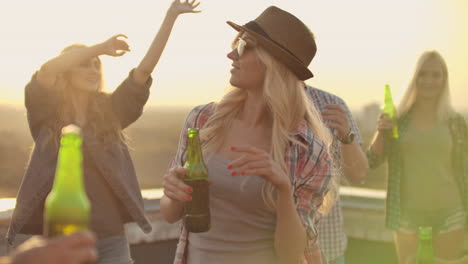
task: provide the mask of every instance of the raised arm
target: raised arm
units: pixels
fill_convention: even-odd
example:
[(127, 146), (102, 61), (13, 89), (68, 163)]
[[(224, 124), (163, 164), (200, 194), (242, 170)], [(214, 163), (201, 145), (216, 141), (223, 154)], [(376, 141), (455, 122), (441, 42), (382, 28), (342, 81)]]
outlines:
[(116, 57), (124, 55), (129, 49), (128, 44), (123, 40), (119, 39), (119, 37), (127, 37), (121, 34), (113, 36), (104, 42), (89, 46), (84, 46), (77, 48), (71, 48), (69, 51), (63, 52), (60, 55), (49, 60), (43, 64), (38, 72), (37, 77), (39, 84), (45, 87), (51, 87), (54, 85), (58, 75), (65, 72), (82, 63), (100, 55), (107, 55)]
[(68, 71), (82, 63), (88, 63), (93, 58), (103, 54), (114, 56), (121, 56), (128, 50), (128, 46), (126, 42), (117, 38), (125, 35), (116, 35), (101, 43), (88, 47), (84, 45), (73, 45), (63, 51), (60, 55), (49, 60), (42, 65), (38, 72), (35, 73), (25, 88), (25, 104), (27, 111), (28, 122), (32, 136), (36, 140), (40, 133), (42, 127), (50, 121), (56, 118), (57, 109), (61, 96), (55, 88), (55, 83), (59, 75)]
[(187, 0), (181, 3), (180, 0), (175, 0), (171, 5), (167, 12), (163, 22), (151, 45), (146, 54), (140, 63), (136, 68), (133, 73), (133, 77), (136, 83), (142, 85), (147, 81), (154, 69), (159, 60), (168, 40), (173, 27), (177, 18), (180, 14), (187, 13), (196, 13), (201, 12), (195, 9), (201, 3), (197, 3), (196, 0)]
[[(340, 146), (341, 154), (341, 167), (343, 168), (343, 172), (347, 179), (354, 184), (359, 184), (364, 182), (367, 173), (368, 165), (368, 160), (360, 144), (360, 140), (359, 131), (346, 104), (343, 101), (341, 105), (332, 105), (332, 104), (325, 106), (326, 110), (322, 112), (324, 120), (333, 121), (328, 123), (328, 127), (336, 129), (338, 138), (341, 142)], [(357, 136), (350, 142), (346, 142), (346, 139), (351, 131)]]
[(373, 139), (368, 151), (369, 167), (374, 168), (379, 165), (385, 155), (385, 136), (388, 131), (393, 128), (393, 120), (386, 115), (385, 114), (381, 114), (377, 122), (377, 131)]

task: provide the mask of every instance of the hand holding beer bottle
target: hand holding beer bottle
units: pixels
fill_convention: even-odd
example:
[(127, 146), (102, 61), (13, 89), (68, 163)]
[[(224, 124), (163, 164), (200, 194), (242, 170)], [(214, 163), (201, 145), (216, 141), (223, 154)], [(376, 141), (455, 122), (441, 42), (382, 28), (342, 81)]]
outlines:
[(188, 134), (187, 160), (183, 167), (188, 170), (184, 178), (184, 182), (192, 188), (192, 199), (187, 201), (184, 205), (184, 214), (183, 218), (185, 226), (189, 232), (207, 232), (210, 228), (209, 190), (208, 171), (203, 159), (200, 142), (198, 129), (189, 128)]
[(384, 104), (382, 108), (382, 113), (386, 115), (393, 121), (392, 130), (392, 137), (396, 139), (400, 136), (398, 135), (397, 118), (397, 112), (394, 103), (393, 103), (391, 91), (389, 85), (385, 85), (384, 96)]
[(80, 128), (74, 125), (69, 125), (62, 129), (61, 145), (59, 150), (54, 182), (53, 187), (46, 200), (44, 214), (44, 236), (51, 237), (61, 235), (67, 235), (79, 231), (88, 229), (90, 214), (90, 203), (86, 194), (83, 181), (82, 158), (82, 152), (81, 148), (82, 140), (80, 132)]

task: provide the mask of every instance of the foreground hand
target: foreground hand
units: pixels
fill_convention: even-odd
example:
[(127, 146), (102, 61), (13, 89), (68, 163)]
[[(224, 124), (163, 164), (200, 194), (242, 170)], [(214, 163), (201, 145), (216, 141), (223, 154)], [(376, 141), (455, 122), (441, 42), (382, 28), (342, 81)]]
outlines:
[(90, 232), (79, 232), (71, 235), (54, 238), (50, 240), (46, 240), (45, 238), (38, 236), (33, 237), (22, 244), (21, 244), (11, 256), (11, 264), (69, 264), (94, 263), (97, 258), (97, 253), (95, 247), (95, 238)]
[(392, 129), (394, 121), (386, 114), (382, 113), (382, 115), (381, 113), (377, 122), (377, 130), (383, 132), (387, 130)]
[(348, 137), (347, 136), (351, 129), (349, 123), (347, 116), (347, 112), (339, 105), (334, 104), (330, 104), (325, 106), (326, 110), (322, 112), (322, 116), (324, 121), (329, 121), (331, 122), (327, 122), (328, 127), (335, 129), (336, 129), (338, 137), (344, 139), (342, 138)]
[(179, 167), (171, 168), (163, 177), (162, 184), (165, 196), (173, 200), (183, 202), (190, 201), (192, 198), (190, 194), (194, 191), (192, 188), (184, 183), (183, 179), (187, 171), (185, 168)]
[(103, 50), (103, 54), (115, 57), (119, 57), (130, 51), (129, 45), (127, 44), (125, 40), (119, 39), (120, 37), (127, 38), (127, 36), (123, 34), (118, 34), (113, 36), (107, 40), (101, 43)]
[(244, 147), (231, 147), (231, 151), (243, 153), (243, 155), (229, 164), (227, 168), (232, 171), (231, 176), (242, 175), (253, 175), (262, 177), (266, 180), (271, 182), (278, 190), (286, 190), (291, 187), (290, 181), (287, 175), (279, 165), (272, 158), (270, 154), (263, 150), (250, 146)]
[(194, 10), (200, 5), (200, 2), (196, 2), (196, 0), (181, 0), (174, 0), (169, 9), (169, 12), (175, 15), (177, 15), (185, 13), (199, 13), (202, 11), (198, 10)]

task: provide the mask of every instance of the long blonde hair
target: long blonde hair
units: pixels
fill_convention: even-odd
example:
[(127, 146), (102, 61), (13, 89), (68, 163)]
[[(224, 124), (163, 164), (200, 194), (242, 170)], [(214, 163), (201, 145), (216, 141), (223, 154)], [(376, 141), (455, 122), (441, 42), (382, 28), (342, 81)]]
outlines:
[[(58, 106), (56, 110), (56, 118), (49, 128), (48, 138), (43, 144), (56, 143), (58, 146), (61, 132), (61, 128), (65, 125), (76, 122), (75, 116), (80, 107), (85, 107), (86, 115), (86, 121), (99, 141), (107, 143), (125, 143), (126, 138), (122, 131), (120, 124), (113, 113), (110, 97), (110, 94), (104, 93), (104, 79), (102, 74), (98, 89), (91, 92), (78, 90), (70, 83), (70, 71), (58, 74), (54, 88), (56, 92), (60, 94)], [(89, 93), (89, 101), (87, 106), (78, 105), (77, 98), (78, 93)], [(86, 47), (86, 45), (80, 43), (76, 43), (66, 47), (62, 50), (61, 54), (68, 52), (72, 50)], [(102, 64), (100, 64), (101, 72), (102, 73)]]
[(436, 106), (436, 114), (439, 121), (447, 120), (454, 112), (451, 102), (450, 96), (449, 85), (449, 80), (447, 64), (443, 58), (440, 53), (434, 50), (430, 50), (422, 53), (417, 62), (414, 68), (413, 73), (410, 78), (406, 89), (402, 96), (397, 108), (398, 116), (400, 117), (404, 115), (411, 109), (415, 102), (417, 97), (417, 89), (418, 91), (417, 83), (418, 77), (422, 68), (426, 62), (433, 59), (437, 61), (441, 66), (443, 70), (445, 81), (443, 88)]
[[(291, 133), (297, 129), (301, 121), (305, 120), (307, 124), (312, 130), (315, 136), (324, 142), (328, 151), (332, 144), (332, 137), (328, 128), (324, 125), (318, 112), (312, 102), (306, 94), (303, 83), (288, 69), (282, 64), (275, 59), (267, 52), (258, 45), (254, 50), (260, 61), (264, 64), (266, 69), (263, 87), (263, 96), (267, 109), (273, 120), (272, 129), (271, 147), (270, 152), (274, 161), (278, 163), (286, 174), (288, 172), (285, 162), (285, 154), (290, 142), (295, 142), (304, 145), (304, 143), (298, 141)], [(242, 109), (247, 93), (245, 90), (234, 87), (230, 87), (230, 89), (216, 106), (214, 113), (210, 116), (201, 132), (201, 137), (204, 144), (203, 148), (205, 153), (212, 153), (217, 151), (223, 142), (224, 129), (229, 128)], [(268, 182), (262, 187), (262, 196), (266, 204), (271, 208), (275, 208), (274, 191), (274, 186)], [(330, 190), (321, 207), (322, 211), (325, 212), (332, 206), (336, 197), (336, 177), (332, 177)]]

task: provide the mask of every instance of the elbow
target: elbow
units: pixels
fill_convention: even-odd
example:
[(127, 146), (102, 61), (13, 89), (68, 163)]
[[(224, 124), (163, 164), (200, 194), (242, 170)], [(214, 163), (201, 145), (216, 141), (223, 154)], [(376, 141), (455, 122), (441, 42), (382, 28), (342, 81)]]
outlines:
[(368, 165), (367, 159), (364, 160), (356, 166), (353, 168), (349, 168), (343, 171), (346, 177), (349, 181), (352, 184), (357, 185), (365, 183), (367, 176), (369, 168), (369, 163)]
[(146, 83), (152, 72), (152, 70), (143, 68), (141, 67), (137, 67), (134, 71), (133, 75), (133, 79), (140, 85), (142, 85)]
[(350, 177), (350, 182), (355, 185), (360, 185), (365, 183), (367, 176), (368, 165), (367, 167), (363, 168), (362, 172), (358, 173), (352, 177)]

